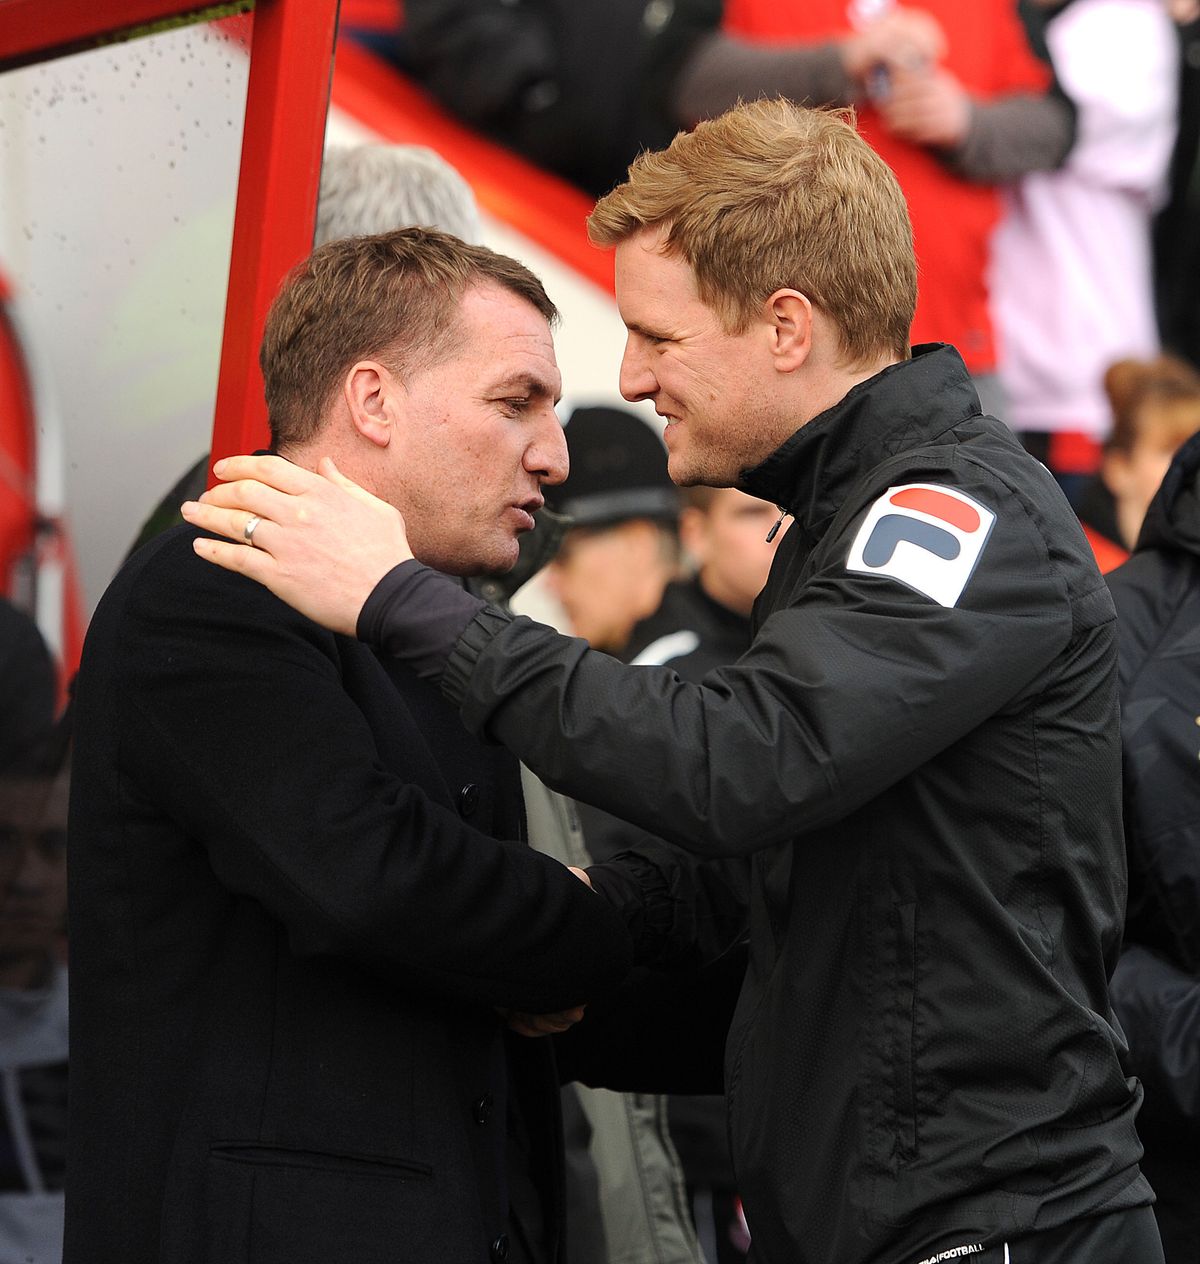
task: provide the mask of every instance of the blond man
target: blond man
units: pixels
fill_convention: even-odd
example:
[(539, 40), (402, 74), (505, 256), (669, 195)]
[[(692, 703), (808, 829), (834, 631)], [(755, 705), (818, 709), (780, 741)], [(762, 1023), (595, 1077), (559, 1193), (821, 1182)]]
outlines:
[[(957, 352), (945, 345), (908, 346), (917, 280), (904, 201), (892, 175), (842, 117), (763, 101), (736, 109), (638, 161), (590, 219), (591, 238), (615, 251), (617, 300), (629, 332), (619, 380), (627, 399), (650, 399), (663, 417), (674, 481), (736, 487), (774, 502), (793, 519), (754, 611), (754, 643), (739, 661), (692, 685), (665, 668), (626, 667), (538, 626), (465, 601), (446, 584), (435, 600), (391, 509), (368, 502), (326, 465), (324, 478), (234, 459), (222, 473), (268, 479), (286, 493), (237, 482), (188, 514), (237, 539), (250, 513), (269, 512), (252, 549), (202, 539), (201, 555), (253, 576), (324, 621), (382, 643), (435, 677), (471, 729), (507, 745), (551, 784), (657, 832), (693, 856), (750, 855), (749, 967), (727, 1036), (725, 1084), (737, 1180), (759, 1264), (914, 1264), (965, 1257), (986, 1264), (1161, 1261), (1134, 1125), (1140, 1091), (1120, 1068), (1124, 1047), (1105, 990), (1120, 939), (1124, 896), (1113, 610), (1076, 520), (1050, 477), (980, 405)], [(590, 870), (593, 886), (627, 916), (643, 963), (712, 957), (741, 927), (723, 924), (702, 867), (655, 849)], [(648, 1018), (632, 1050), (646, 1058), (662, 1036)]]

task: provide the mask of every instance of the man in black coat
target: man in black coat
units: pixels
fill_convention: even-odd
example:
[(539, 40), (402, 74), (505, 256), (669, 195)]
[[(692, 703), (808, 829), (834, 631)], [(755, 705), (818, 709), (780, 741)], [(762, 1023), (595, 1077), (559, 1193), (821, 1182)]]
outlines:
[[(70, 1264), (290, 1264), (563, 1260), (556, 1076), (549, 1044), (511, 1032), (558, 1029), (595, 993), (624, 976), (632, 947), (620, 917), (564, 867), (526, 847), (515, 762), (471, 738), (432, 686), (353, 640), (325, 632), (254, 585), (199, 561), (193, 528), (178, 527), (138, 551), (112, 584), (91, 624), (81, 670), (71, 827), (72, 1093), (65, 1260)], [(538, 281), (516, 262), (424, 229), (322, 246), (292, 277), (269, 316), (261, 353), (274, 448), (301, 465), (327, 454), (416, 522), (422, 555), (443, 574), (510, 568), (545, 483), (565, 476), (565, 447), (553, 407), (560, 388), (549, 326), (555, 314)]]

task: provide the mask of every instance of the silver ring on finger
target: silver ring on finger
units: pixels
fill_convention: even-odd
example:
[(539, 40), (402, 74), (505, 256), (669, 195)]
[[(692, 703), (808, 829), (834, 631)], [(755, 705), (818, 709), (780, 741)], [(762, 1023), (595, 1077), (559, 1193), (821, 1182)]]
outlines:
[(253, 535), (261, 520), (258, 515), (252, 515), (246, 523), (243, 530), (243, 534), (246, 544), (253, 546)]

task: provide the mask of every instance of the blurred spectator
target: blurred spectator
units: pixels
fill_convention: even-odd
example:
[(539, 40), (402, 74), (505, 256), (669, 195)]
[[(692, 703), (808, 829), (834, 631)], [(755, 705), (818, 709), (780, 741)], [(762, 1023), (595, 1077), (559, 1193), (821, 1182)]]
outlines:
[(1103, 378), (1112, 417), (1111, 433), (1105, 443), (1100, 471), (1088, 484), (1080, 497), (1079, 514), (1101, 570), (1107, 572), (1125, 561), (1138, 538), (1148, 508), (1161, 483), (1174, 454), (1189, 437), (1200, 430), (1200, 374), (1179, 359), (1165, 355), (1150, 361), (1124, 360), (1110, 366)]
[(54, 716), (56, 692), (55, 668), (49, 651), (34, 621), (5, 598), (0, 597), (0, 770), (27, 751), (31, 743), (40, 737), (49, 726)]
[(1074, 0), (1066, 5), (1041, 0), (1050, 11), (1043, 33), (1060, 85), (1077, 111), (1077, 140), (1060, 171), (1030, 173), (1006, 192), (1006, 213), (994, 237), (991, 276), (994, 310), (1000, 335), (1002, 383), (1010, 404), (1007, 419), (1029, 448), (1057, 474), (1071, 498), (1077, 501), (1084, 477), (1095, 472), (1111, 414), (1101, 385), (1106, 365), (1122, 357), (1151, 358), (1159, 348), (1152, 287), (1151, 220), (1164, 195), (1167, 169), (1176, 129), (1177, 37), (1162, 0)]
[(750, 647), (750, 611), (765, 582), (782, 531), (767, 539), (781, 513), (776, 506), (732, 488), (698, 486), (685, 489), (679, 523), (680, 540), (685, 554), (696, 569), (694, 577), (669, 584), (657, 610), (635, 626), (623, 656), (629, 662), (648, 665), (670, 663), (684, 679), (699, 681), (709, 670), (731, 663)]
[[(350, 147), (331, 146), (324, 153), (313, 248), (335, 238), (371, 234), (409, 226), (436, 227), (477, 245), (480, 235), (479, 216), (473, 193), (459, 172), (431, 149), (412, 145), (366, 145)], [(137, 534), (130, 553), (168, 528), (180, 524), (179, 504), (200, 497), (207, 484), (209, 454), (201, 456), (155, 506)]]
[(0, 1075), (4, 1082), (3, 1127), (0, 1133), (0, 1259), (18, 1264), (58, 1264), (62, 1256), (63, 1193), (67, 1126), (67, 986), (64, 960), (66, 900), (66, 834), (68, 782), (64, 724), (18, 762), (0, 771)]
[(667, 584), (679, 571), (678, 519), (680, 494), (668, 476), (665, 449), (648, 425), (629, 412), (605, 406), (576, 409), (565, 426), (571, 470), (563, 484), (543, 489), (550, 508), (573, 519), (556, 558), (546, 569), (546, 585), (564, 607), (573, 633), (586, 639), (592, 647), (619, 655), (636, 624), (657, 609)]
[[(996, 391), (996, 354), (985, 274), (989, 240), (1000, 211), (995, 183), (1059, 163), (1070, 148), (1073, 132), (1070, 106), (1049, 90), (1051, 72), (1032, 52), (1012, 0), (924, 0), (914, 8), (883, 0), (730, 0), (724, 7), (724, 34), (695, 44), (675, 86), (677, 108), (695, 117), (715, 115), (741, 97), (778, 93), (815, 103), (855, 104), (862, 133), (894, 170), (908, 201), (920, 274), (920, 291), (911, 342), (946, 341), (956, 345), (976, 381), (985, 411), (1005, 416)], [(773, 64), (747, 62), (754, 43), (771, 45)]]
[(366, 144), (350, 147), (329, 147), (324, 154), (314, 237), (314, 247), (336, 238), (375, 233), (409, 225), (436, 227), (469, 242), (478, 244), (482, 232), (473, 191), (457, 170), (431, 149), (418, 146)]
[(1200, 778), (1196, 770), (1200, 743), (1200, 637), (1200, 436), (1194, 436), (1177, 454), (1148, 513), (1133, 558), (1108, 578), (1118, 612), (1126, 838), (1129, 860), (1129, 895), (1125, 945), (1111, 983), (1111, 1001), (1129, 1042), (1132, 1068), (1143, 1084), (1145, 1096), (1137, 1126), (1146, 1151), (1141, 1167), (1158, 1196), (1154, 1207), (1168, 1264), (1195, 1264), (1200, 1257)]
[(1200, 0), (1170, 0), (1171, 14), (1180, 25), (1180, 93), (1179, 132), (1172, 161), (1169, 199), (1155, 223), (1154, 235), (1158, 313), (1164, 346), (1200, 367)]
[(512, 4), (490, 0), (405, 0), (404, 44), (413, 74), (448, 110), (536, 163), (567, 178), (594, 195), (605, 192), (624, 175), (627, 165), (640, 149), (665, 146), (679, 126), (666, 102), (677, 68), (698, 33), (719, 24), (721, 0), (610, 0), (603, 4), (563, 0), (526, 0)]

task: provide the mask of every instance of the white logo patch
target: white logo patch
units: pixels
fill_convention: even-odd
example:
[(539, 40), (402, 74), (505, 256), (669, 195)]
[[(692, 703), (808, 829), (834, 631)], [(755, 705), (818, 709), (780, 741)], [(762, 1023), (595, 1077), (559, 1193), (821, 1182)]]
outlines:
[(977, 501), (950, 487), (926, 484), (911, 484), (891, 488), (872, 505), (851, 546), (846, 568), (853, 572), (889, 576), (946, 607), (955, 607), (978, 562), (997, 516)]

